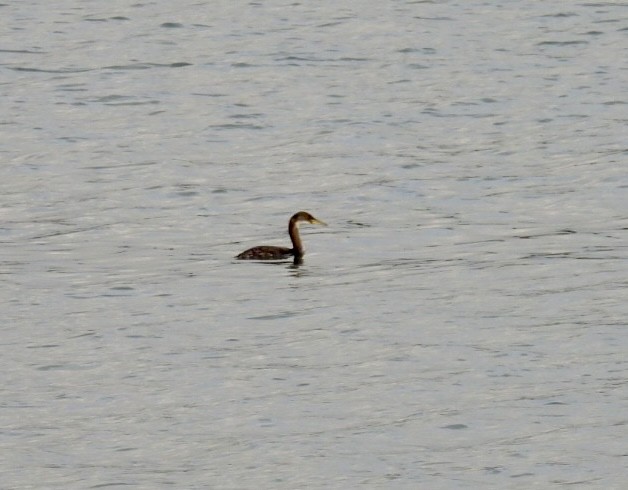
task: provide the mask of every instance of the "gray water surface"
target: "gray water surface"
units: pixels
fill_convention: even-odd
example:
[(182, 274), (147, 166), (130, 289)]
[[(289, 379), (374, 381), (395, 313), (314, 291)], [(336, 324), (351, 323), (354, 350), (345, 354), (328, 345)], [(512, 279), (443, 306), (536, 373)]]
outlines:
[[(622, 2), (374, 2), (84, 2), (8, 2), (0, 6), (0, 191), (1, 289), (0, 479), (3, 489), (175, 488), (266, 489), (624, 488), (628, 473), (628, 334), (628, 188), (626, 123), (628, 119), (628, 7)], [(301, 208), (330, 224), (325, 228), (301, 226), (307, 253), (304, 264), (240, 262), (232, 257), (254, 244), (288, 245), (287, 220)]]

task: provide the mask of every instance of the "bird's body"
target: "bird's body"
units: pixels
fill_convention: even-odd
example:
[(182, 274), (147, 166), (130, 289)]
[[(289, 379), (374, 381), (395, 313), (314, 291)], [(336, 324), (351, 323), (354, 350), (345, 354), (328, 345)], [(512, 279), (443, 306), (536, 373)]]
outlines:
[(241, 253), (235, 258), (245, 260), (278, 260), (290, 258), (294, 256), (294, 250), (286, 247), (270, 246), (256, 246)]
[(244, 260), (281, 260), (293, 257), (295, 261), (300, 261), (305, 252), (300, 237), (298, 229), (298, 224), (303, 221), (312, 224), (316, 224), (325, 225), (325, 223), (315, 218), (310, 214), (301, 210), (290, 218), (288, 229), (293, 246), (292, 248), (273, 246), (256, 246), (245, 251), (236, 256), (237, 259)]

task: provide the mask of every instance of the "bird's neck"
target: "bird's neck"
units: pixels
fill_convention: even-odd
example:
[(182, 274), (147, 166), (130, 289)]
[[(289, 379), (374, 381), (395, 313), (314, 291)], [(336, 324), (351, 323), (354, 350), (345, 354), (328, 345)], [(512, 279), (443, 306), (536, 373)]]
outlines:
[(304, 253), (304, 249), (300, 237), (298, 226), (298, 222), (295, 220), (290, 220), (289, 227), (289, 235), (291, 239), (293, 247), (294, 255), (298, 257), (302, 256)]

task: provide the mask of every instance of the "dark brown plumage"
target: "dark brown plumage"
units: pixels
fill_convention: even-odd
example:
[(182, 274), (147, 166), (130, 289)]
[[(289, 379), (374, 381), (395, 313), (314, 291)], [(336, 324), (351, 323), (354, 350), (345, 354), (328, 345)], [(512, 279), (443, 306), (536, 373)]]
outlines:
[(301, 211), (291, 217), (289, 223), (288, 230), (292, 243), (292, 248), (273, 246), (256, 246), (245, 251), (236, 256), (237, 259), (244, 260), (279, 260), (293, 257), (296, 261), (300, 261), (305, 252), (299, 235), (298, 224), (303, 221), (312, 224), (326, 225), (327, 224), (315, 218), (311, 214)]

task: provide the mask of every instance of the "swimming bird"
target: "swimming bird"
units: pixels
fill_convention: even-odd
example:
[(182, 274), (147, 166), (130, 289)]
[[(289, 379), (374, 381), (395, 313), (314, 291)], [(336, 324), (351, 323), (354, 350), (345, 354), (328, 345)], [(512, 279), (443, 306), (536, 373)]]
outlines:
[(292, 248), (273, 246), (257, 246), (249, 249), (239, 254), (234, 258), (242, 260), (279, 260), (294, 257), (295, 263), (299, 263), (305, 253), (301, 240), (299, 232), (299, 223), (304, 222), (326, 226), (326, 223), (313, 217), (309, 212), (301, 211), (295, 214), (289, 219), (288, 232), (292, 242)]

